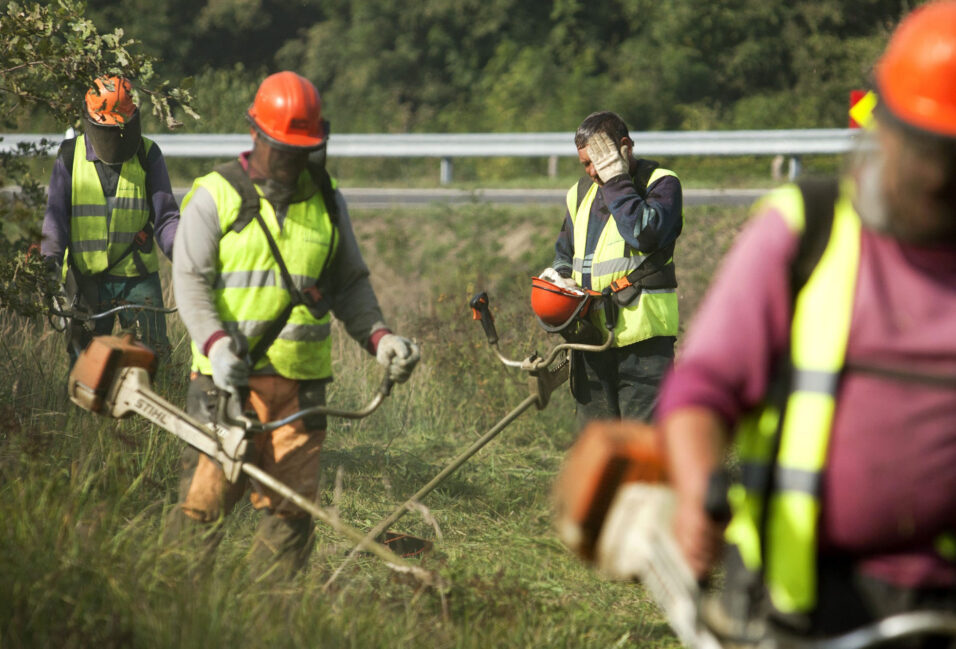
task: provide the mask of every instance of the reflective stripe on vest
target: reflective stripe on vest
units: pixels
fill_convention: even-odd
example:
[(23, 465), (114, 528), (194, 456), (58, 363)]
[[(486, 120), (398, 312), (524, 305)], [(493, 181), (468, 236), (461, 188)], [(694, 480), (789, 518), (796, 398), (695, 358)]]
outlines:
[[(216, 310), (226, 330), (252, 349), (273, 320), (279, 316), (292, 297), (284, 284), (280, 270), (259, 224), (254, 220), (237, 233), (230, 229), (238, 214), (241, 202), (239, 194), (220, 174), (214, 172), (196, 180), (183, 202), (185, 209), (197, 188), (203, 187), (213, 196), (217, 207), (222, 235), (219, 248), (219, 274), (212, 288)], [(309, 200), (291, 204), (280, 229), (273, 207), (267, 200), (260, 199), (260, 212), (274, 239), (296, 286), (301, 290), (315, 285), (330, 250), (332, 223), (320, 192), (316, 192)], [(293, 309), (286, 324), (255, 369), (261, 369), (269, 365), (282, 377), (300, 380), (331, 377), (331, 317), (328, 312), (320, 319), (315, 319), (303, 304)], [(211, 365), (193, 341), (193, 370), (211, 375)], [(305, 172), (299, 179), (300, 184), (312, 182)]]
[[(736, 438), (742, 481), (731, 488), (730, 499), (735, 514), (727, 530), (727, 539), (738, 546), (745, 564), (752, 570), (763, 569), (765, 582), (775, 607), (785, 613), (807, 612), (816, 604), (817, 575), (816, 570), (817, 528), (820, 510), (819, 491), (821, 475), (825, 465), (840, 373), (844, 364), (859, 262), (861, 222), (851, 203), (849, 186), (843, 185), (835, 206), (831, 236), (817, 266), (795, 299), (790, 348), (792, 370), (779, 441), (776, 465), (773, 461), (774, 444), (780, 416), (776, 406), (768, 405), (742, 422)], [(771, 194), (768, 200), (797, 232), (804, 230), (803, 199), (798, 187), (789, 186)], [(764, 494), (770, 493), (770, 503), (765, 508)], [(766, 508), (768, 518), (764, 526), (761, 517)], [(771, 477), (769, 466), (775, 466)]]
[[(108, 271), (110, 275), (133, 277), (141, 275), (132, 254), (126, 254), (136, 234), (145, 227), (151, 215), (146, 192), (146, 174), (137, 154), (122, 164), (114, 198), (106, 199), (94, 162), (87, 160), (84, 134), (76, 138), (72, 169), (70, 258), (82, 274), (93, 274), (103, 271), (120, 256), (127, 255)], [(148, 272), (155, 272), (159, 267), (154, 245), (150, 251), (138, 253)], [(151, 140), (143, 137), (143, 145), (147, 153), (153, 144)]]
[[(625, 276), (640, 266), (647, 255), (626, 245), (613, 217), (609, 218), (591, 255), (586, 254), (588, 224), (591, 208), (598, 191), (598, 185), (594, 182), (578, 205), (576, 184), (567, 193), (567, 206), (572, 218), (574, 233), (574, 257), (572, 261), (572, 276), (579, 285), (583, 285), (583, 275), (591, 274), (591, 289), (601, 291), (615, 280)], [(620, 347), (656, 336), (676, 336), (678, 331), (678, 302), (675, 288), (642, 290), (638, 300), (620, 309), (615, 334), (615, 346)], [(676, 175), (671, 170), (656, 168), (647, 182), (648, 187), (663, 177)], [(592, 316), (600, 331), (604, 330), (604, 309), (596, 309)], [(673, 264), (673, 258), (666, 263)]]

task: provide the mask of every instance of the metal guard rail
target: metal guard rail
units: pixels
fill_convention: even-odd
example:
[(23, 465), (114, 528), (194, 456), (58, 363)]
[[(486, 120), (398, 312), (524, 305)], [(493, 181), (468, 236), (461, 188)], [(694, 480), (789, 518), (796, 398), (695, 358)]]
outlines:
[[(571, 132), (541, 132), (537, 133), (476, 133), (334, 134), (329, 141), (329, 155), (337, 157), (432, 157), (436, 158), (477, 157), (575, 157), (576, 153)], [(861, 131), (857, 129), (806, 129), (798, 130), (690, 131), (631, 132), (637, 151), (643, 156), (697, 156), (842, 154), (853, 150)], [(164, 134), (146, 134), (158, 144), (166, 157), (192, 157), (209, 158), (232, 157), (251, 147), (249, 134)], [(51, 143), (51, 155), (64, 136), (60, 134), (28, 134), (0, 133), (0, 153), (13, 151), (19, 142), (38, 143), (44, 138)]]

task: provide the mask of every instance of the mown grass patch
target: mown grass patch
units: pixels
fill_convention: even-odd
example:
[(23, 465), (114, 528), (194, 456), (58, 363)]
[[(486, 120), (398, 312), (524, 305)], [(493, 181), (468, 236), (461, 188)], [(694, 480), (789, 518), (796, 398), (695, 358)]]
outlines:
[[(607, 582), (576, 560), (553, 535), (549, 498), (551, 482), (575, 436), (572, 401), (563, 386), (546, 409), (525, 412), (392, 528), (432, 540), (435, 548), (416, 561), (439, 572), (451, 585), (445, 593), (421, 588), (369, 556), (359, 557), (326, 591), (322, 587), (344, 558), (350, 545), (324, 525), (316, 525), (316, 548), (306, 572), (287, 584), (258, 581), (246, 568), (245, 558), (258, 514), (243, 500), (230, 518), (216, 564), (209, 574), (197, 574), (183, 547), (162, 545), (165, 514), (175, 501), (181, 441), (136, 417), (112, 422), (69, 405), (65, 393), (66, 358), (61, 338), (45, 325), (0, 314), (0, 640), (1, 647), (441, 647), (677, 647), (678, 643), (639, 585)], [(352, 526), (369, 530), (528, 395), (525, 376), (498, 363), (466, 304), (475, 290), (489, 291), (504, 353), (519, 358), (553, 343), (535, 324), (528, 306), (530, 278), (550, 262), (561, 210), (472, 205), (355, 213), (354, 223), (387, 317), (396, 331), (422, 341), (423, 361), (408, 383), (397, 386), (379, 410), (362, 421), (331, 420), (323, 461), (321, 502)], [(713, 208), (690, 211), (677, 258), (685, 307), (692, 310), (744, 214), (738, 209)], [(370, 401), (382, 376), (382, 369), (337, 326), (330, 403), (356, 409)], [(177, 316), (169, 316), (173, 354), (154, 389), (175, 404), (184, 404), (189, 349)]]

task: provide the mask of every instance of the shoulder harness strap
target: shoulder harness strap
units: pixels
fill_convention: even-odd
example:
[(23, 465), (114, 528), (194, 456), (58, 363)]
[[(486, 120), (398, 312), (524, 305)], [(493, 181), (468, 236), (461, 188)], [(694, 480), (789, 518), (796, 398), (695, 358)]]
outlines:
[(240, 195), (240, 206), (238, 216), (228, 229), (237, 233), (241, 231), (256, 218), (260, 210), (260, 196), (251, 180), (237, 158), (215, 167), (214, 171), (220, 174), (233, 188)]
[(835, 205), (838, 194), (838, 180), (831, 178), (826, 179), (806, 179), (797, 183), (803, 197), (804, 211), (804, 229), (801, 236), (797, 252), (790, 269), (791, 299), (795, 300), (797, 295), (806, 283), (818, 263), (829, 240), (833, 222)]

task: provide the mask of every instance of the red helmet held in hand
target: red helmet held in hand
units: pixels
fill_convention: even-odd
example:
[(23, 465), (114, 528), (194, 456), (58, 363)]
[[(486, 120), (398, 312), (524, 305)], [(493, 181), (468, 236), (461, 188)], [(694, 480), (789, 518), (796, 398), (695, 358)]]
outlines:
[(568, 325), (577, 317), (582, 317), (586, 315), (590, 305), (591, 295), (584, 291), (566, 289), (539, 277), (532, 277), (531, 306), (544, 328), (550, 332), (558, 332)]

